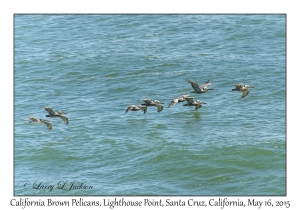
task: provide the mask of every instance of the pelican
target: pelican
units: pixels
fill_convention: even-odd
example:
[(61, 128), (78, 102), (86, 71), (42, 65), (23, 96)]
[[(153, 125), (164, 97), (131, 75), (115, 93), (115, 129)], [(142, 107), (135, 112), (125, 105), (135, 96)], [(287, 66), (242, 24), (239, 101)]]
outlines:
[(243, 98), (247, 96), (249, 94), (250, 90), (247, 89), (251, 88), (255, 88), (254, 86), (239, 84), (235, 84), (235, 87), (237, 88), (231, 90), (234, 91), (241, 91), (242, 93), (242, 97), (240, 98)]
[(199, 100), (195, 101), (194, 102), (193, 97), (187, 97), (184, 99), (188, 102), (182, 106), (195, 106), (195, 110), (197, 110), (197, 109), (202, 107), (202, 104), (206, 104), (206, 103)]
[(46, 117), (50, 117), (55, 118), (53, 117), (58, 117), (62, 119), (67, 126), (69, 122), (67, 117), (61, 115), (64, 114), (68, 114), (61, 111), (57, 112), (55, 112), (51, 109), (53, 108), (47, 107), (45, 107), (45, 110), (50, 114), (46, 115)]
[(181, 95), (183, 96), (179, 96), (179, 97), (172, 100), (168, 107), (168, 108), (172, 106), (173, 106), (179, 102), (181, 102), (185, 101), (185, 98), (190, 96), (188, 95)]
[(151, 101), (153, 100), (148, 99), (144, 99), (142, 100), (146, 103), (140, 105), (151, 106), (155, 106), (157, 104), (164, 104), (164, 103), (157, 100)]
[(146, 102), (140, 105), (148, 107), (146, 106), (156, 106), (158, 108), (158, 112), (161, 112), (163, 110), (163, 106), (160, 104), (164, 104), (164, 103), (157, 100), (151, 101), (153, 100), (147, 99), (143, 99), (144, 102)]
[(213, 90), (215, 89), (210, 89), (206, 87), (212, 84), (211, 83), (209, 80), (205, 83), (199, 86), (198, 83), (194, 82), (191, 81), (187, 79), (187, 82), (189, 82), (194, 90), (194, 91), (191, 92), (196, 93), (198, 94), (207, 92), (209, 90)]
[(33, 122), (45, 124), (46, 125), (48, 130), (51, 130), (52, 128), (52, 123), (49, 121), (41, 119), (39, 119), (32, 117), (27, 118), (30, 120), (29, 123)]
[(127, 109), (125, 113), (125, 114), (129, 111), (137, 111), (142, 110), (144, 113), (144, 115), (147, 111), (147, 106), (141, 105), (142, 106), (130, 105)]

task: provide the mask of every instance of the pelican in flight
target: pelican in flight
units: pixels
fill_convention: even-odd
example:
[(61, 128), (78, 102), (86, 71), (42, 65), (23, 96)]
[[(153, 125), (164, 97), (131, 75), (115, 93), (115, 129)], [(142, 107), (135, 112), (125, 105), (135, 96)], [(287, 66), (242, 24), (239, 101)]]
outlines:
[(191, 82), (193, 81), (187, 79), (187, 82), (189, 82), (194, 90), (194, 91), (191, 92), (196, 93), (198, 94), (207, 92), (209, 90), (213, 90), (215, 89), (211, 89), (207, 87), (212, 84), (211, 83), (209, 80), (205, 83), (199, 86), (198, 83), (194, 82)]
[(147, 99), (143, 99), (143, 100), (145, 103), (141, 105), (150, 106), (155, 106), (157, 104), (164, 104), (164, 103), (157, 100), (151, 101), (153, 100)]
[(53, 118), (58, 117), (62, 119), (67, 126), (69, 122), (67, 117), (61, 115), (64, 114), (68, 114), (61, 111), (57, 112), (55, 112), (51, 109), (53, 108), (47, 107), (45, 107), (45, 109), (49, 114), (45, 116), (47, 117), (51, 117)]
[(51, 130), (52, 128), (52, 123), (49, 121), (41, 119), (39, 119), (32, 117), (27, 118), (30, 120), (29, 123), (33, 122), (38, 123), (45, 124), (46, 125), (48, 130)]
[(242, 98), (246, 97), (249, 93), (250, 92), (249, 88), (255, 88), (254, 86), (239, 84), (235, 84), (235, 87), (237, 88), (231, 90), (234, 91), (241, 91), (242, 93), (242, 97), (240, 98)]
[(147, 106), (142, 105), (138, 106), (134, 105), (130, 105), (127, 109), (125, 113), (125, 114), (129, 111), (137, 111), (142, 110), (144, 113), (144, 115), (147, 111)]
[(158, 112), (161, 112), (163, 110), (163, 106), (160, 104), (164, 104), (164, 103), (157, 100), (151, 101), (153, 100), (147, 99), (143, 99), (144, 102), (146, 102), (140, 105), (148, 107), (146, 106), (156, 106), (158, 110)]
[(172, 100), (168, 107), (168, 108), (172, 106), (173, 106), (179, 102), (181, 102), (185, 101), (185, 98), (190, 96), (188, 95), (183, 95), (179, 96), (179, 97)]
[(194, 102), (193, 97), (187, 97), (184, 99), (188, 102), (182, 106), (195, 106), (195, 110), (197, 110), (197, 109), (202, 107), (202, 104), (206, 104), (206, 103), (199, 100), (195, 101)]

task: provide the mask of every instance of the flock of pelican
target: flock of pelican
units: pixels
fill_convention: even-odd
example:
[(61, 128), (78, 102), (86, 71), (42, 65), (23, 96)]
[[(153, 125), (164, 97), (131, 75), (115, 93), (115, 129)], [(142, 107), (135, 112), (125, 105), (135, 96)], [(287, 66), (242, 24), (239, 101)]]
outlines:
[[(147, 107), (150, 106), (155, 106), (158, 108), (158, 112), (161, 112), (163, 109), (163, 103), (157, 100), (152, 101), (149, 99), (143, 99), (144, 103), (138, 106), (136, 105), (130, 105), (127, 109), (125, 113), (125, 114), (129, 111), (137, 111), (142, 110), (144, 114), (147, 112)], [(195, 106), (195, 110), (196, 110), (202, 107), (202, 104), (206, 104), (206, 103), (199, 100), (194, 101), (194, 98), (187, 94), (178, 97), (172, 100), (168, 107), (168, 108), (172, 106), (173, 106), (179, 102), (182, 102), (187, 101), (185, 102), (187, 103), (182, 106)], [(191, 84), (191, 85), (194, 90), (192, 93), (201, 94), (201, 93), (205, 93), (209, 90), (215, 90), (207, 87), (212, 84), (209, 80), (203, 84), (199, 86), (198, 83), (192, 81), (187, 79), (187, 82)], [(241, 91), (242, 93), (242, 98), (246, 97), (249, 93), (249, 88), (256, 88), (254, 87), (249, 85), (239, 84), (235, 84), (236, 89), (232, 89), (232, 91)]]
[[(129, 111), (137, 111), (141, 110), (145, 114), (147, 111), (147, 107), (150, 106), (154, 106), (156, 107), (158, 112), (161, 112), (163, 109), (163, 105), (164, 103), (157, 100), (143, 99), (144, 103), (138, 106), (136, 105), (130, 105), (126, 110), (125, 114)], [(196, 110), (202, 107), (202, 104), (206, 104), (206, 103), (199, 100), (194, 101), (194, 98), (187, 94), (185, 94), (173, 99), (167, 108), (171, 107), (177, 104), (177, 103), (186, 101), (186, 104), (182, 105), (184, 106), (194, 106)], [(203, 84), (199, 86), (198, 83), (188, 80), (186, 81), (191, 84), (191, 85), (194, 90), (192, 93), (201, 94), (201, 93), (205, 93), (209, 90), (215, 90), (207, 87), (212, 84), (209, 80)], [(66, 125), (70, 124), (69, 123), (68, 118), (62, 115), (63, 114), (68, 114), (61, 111), (55, 112), (52, 108), (48, 107), (43, 108), (48, 112), (48, 116), (47, 114), (46, 117), (55, 118), (59, 118), (63, 120)], [(249, 93), (249, 88), (256, 88), (254, 87), (249, 85), (239, 84), (235, 84), (235, 89), (232, 89), (232, 91), (241, 91), (242, 93), (242, 98), (246, 97)], [(28, 119), (30, 123), (32, 122), (46, 125), (48, 130), (52, 130), (52, 124), (50, 121), (42, 119), (38, 119), (34, 117), (29, 117)]]
[[(61, 111), (57, 112), (54, 112), (52, 108), (48, 107), (45, 107), (45, 109), (48, 113), (49, 114), (45, 116), (47, 117), (54, 118), (59, 118), (63, 120), (66, 125), (70, 124), (69, 123), (68, 118), (62, 115), (63, 114), (68, 114), (66, 113)], [(45, 124), (46, 125), (48, 130), (51, 130), (52, 128), (52, 123), (50, 121), (42, 119), (38, 119), (34, 117), (29, 117), (29, 119), (28, 117), (29, 123), (33, 122), (41, 124)]]

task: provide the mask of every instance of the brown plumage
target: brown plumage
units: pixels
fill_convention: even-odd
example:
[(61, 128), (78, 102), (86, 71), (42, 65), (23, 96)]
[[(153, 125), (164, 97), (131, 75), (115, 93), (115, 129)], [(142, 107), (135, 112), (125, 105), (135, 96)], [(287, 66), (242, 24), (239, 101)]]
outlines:
[(69, 123), (68, 118), (64, 116), (61, 115), (63, 114), (67, 114), (61, 111), (57, 112), (54, 112), (52, 108), (50, 107), (45, 107), (45, 110), (50, 114), (46, 115), (46, 117), (50, 117), (53, 118), (57, 117), (62, 119), (67, 126)]
[(199, 100), (195, 101), (194, 102), (193, 97), (186, 97), (186, 99), (187, 103), (182, 106), (195, 106), (195, 110), (196, 110), (202, 107), (202, 104), (206, 104), (206, 103)]
[(144, 115), (147, 111), (147, 106), (141, 105), (142, 106), (130, 105), (126, 110), (125, 114), (129, 111), (137, 111), (142, 110), (144, 113)]
[(231, 90), (234, 91), (241, 91), (242, 93), (241, 99), (242, 98), (246, 97), (249, 93), (250, 92), (249, 88), (255, 88), (254, 86), (239, 84), (235, 84), (235, 87), (237, 88)]
[(39, 119), (32, 117), (27, 118), (30, 120), (29, 123), (33, 122), (38, 123), (45, 124), (46, 125), (48, 130), (51, 130), (52, 128), (52, 123), (49, 121), (41, 119)]
[(183, 96), (179, 96), (179, 97), (172, 100), (168, 107), (168, 108), (177, 104), (177, 103), (185, 101), (185, 98), (190, 96), (188, 95), (181, 95)]
[(164, 103), (157, 100), (151, 101), (153, 100), (147, 99), (143, 99), (144, 102), (146, 102), (140, 105), (145, 106), (156, 106), (158, 110), (158, 112), (161, 112), (163, 110), (163, 106), (162, 105), (160, 105)]
[(209, 90), (215, 90), (213, 89), (209, 89), (208, 86), (212, 84), (211, 83), (209, 80), (205, 83), (199, 86), (198, 83), (192, 81), (187, 79), (187, 82), (189, 82), (194, 90), (194, 91), (191, 92), (199, 94), (207, 92)]

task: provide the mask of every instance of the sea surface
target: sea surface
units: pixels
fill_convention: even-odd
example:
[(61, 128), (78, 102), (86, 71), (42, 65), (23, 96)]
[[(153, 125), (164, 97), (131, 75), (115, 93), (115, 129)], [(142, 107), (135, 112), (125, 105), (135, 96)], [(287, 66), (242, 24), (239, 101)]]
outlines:
[[(146, 195), (194, 195), (198, 196), (261, 195), (286, 196), (286, 25), (286, 15), (253, 15), (229, 14), (219, 15), (181, 14), (177, 15), (163, 14), (136, 15), (106, 14), (99, 15), (53, 14), (43, 15), (15, 14), (14, 21), (14, 195), (91, 195), (133, 196)], [(149, 107), (146, 115), (141, 111), (124, 113), (129, 105), (140, 105), (145, 98), (164, 102), (164, 109), (159, 114), (156, 107)], [(196, 99), (207, 103), (197, 110), (179, 103), (167, 109), (171, 100), (183, 94), (189, 94)], [(210, 79), (212, 90), (202, 94), (191, 93), (193, 89), (186, 79), (202, 84)], [(44, 107), (52, 107), (54, 111), (62, 110), (69, 119), (69, 126), (58, 118), (47, 118)], [(237, 82), (255, 86), (245, 98), (241, 98), (242, 93), (232, 89)], [(29, 116), (50, 120), (54, 127), (49, 131), (44, 124), (28, 123)]]

